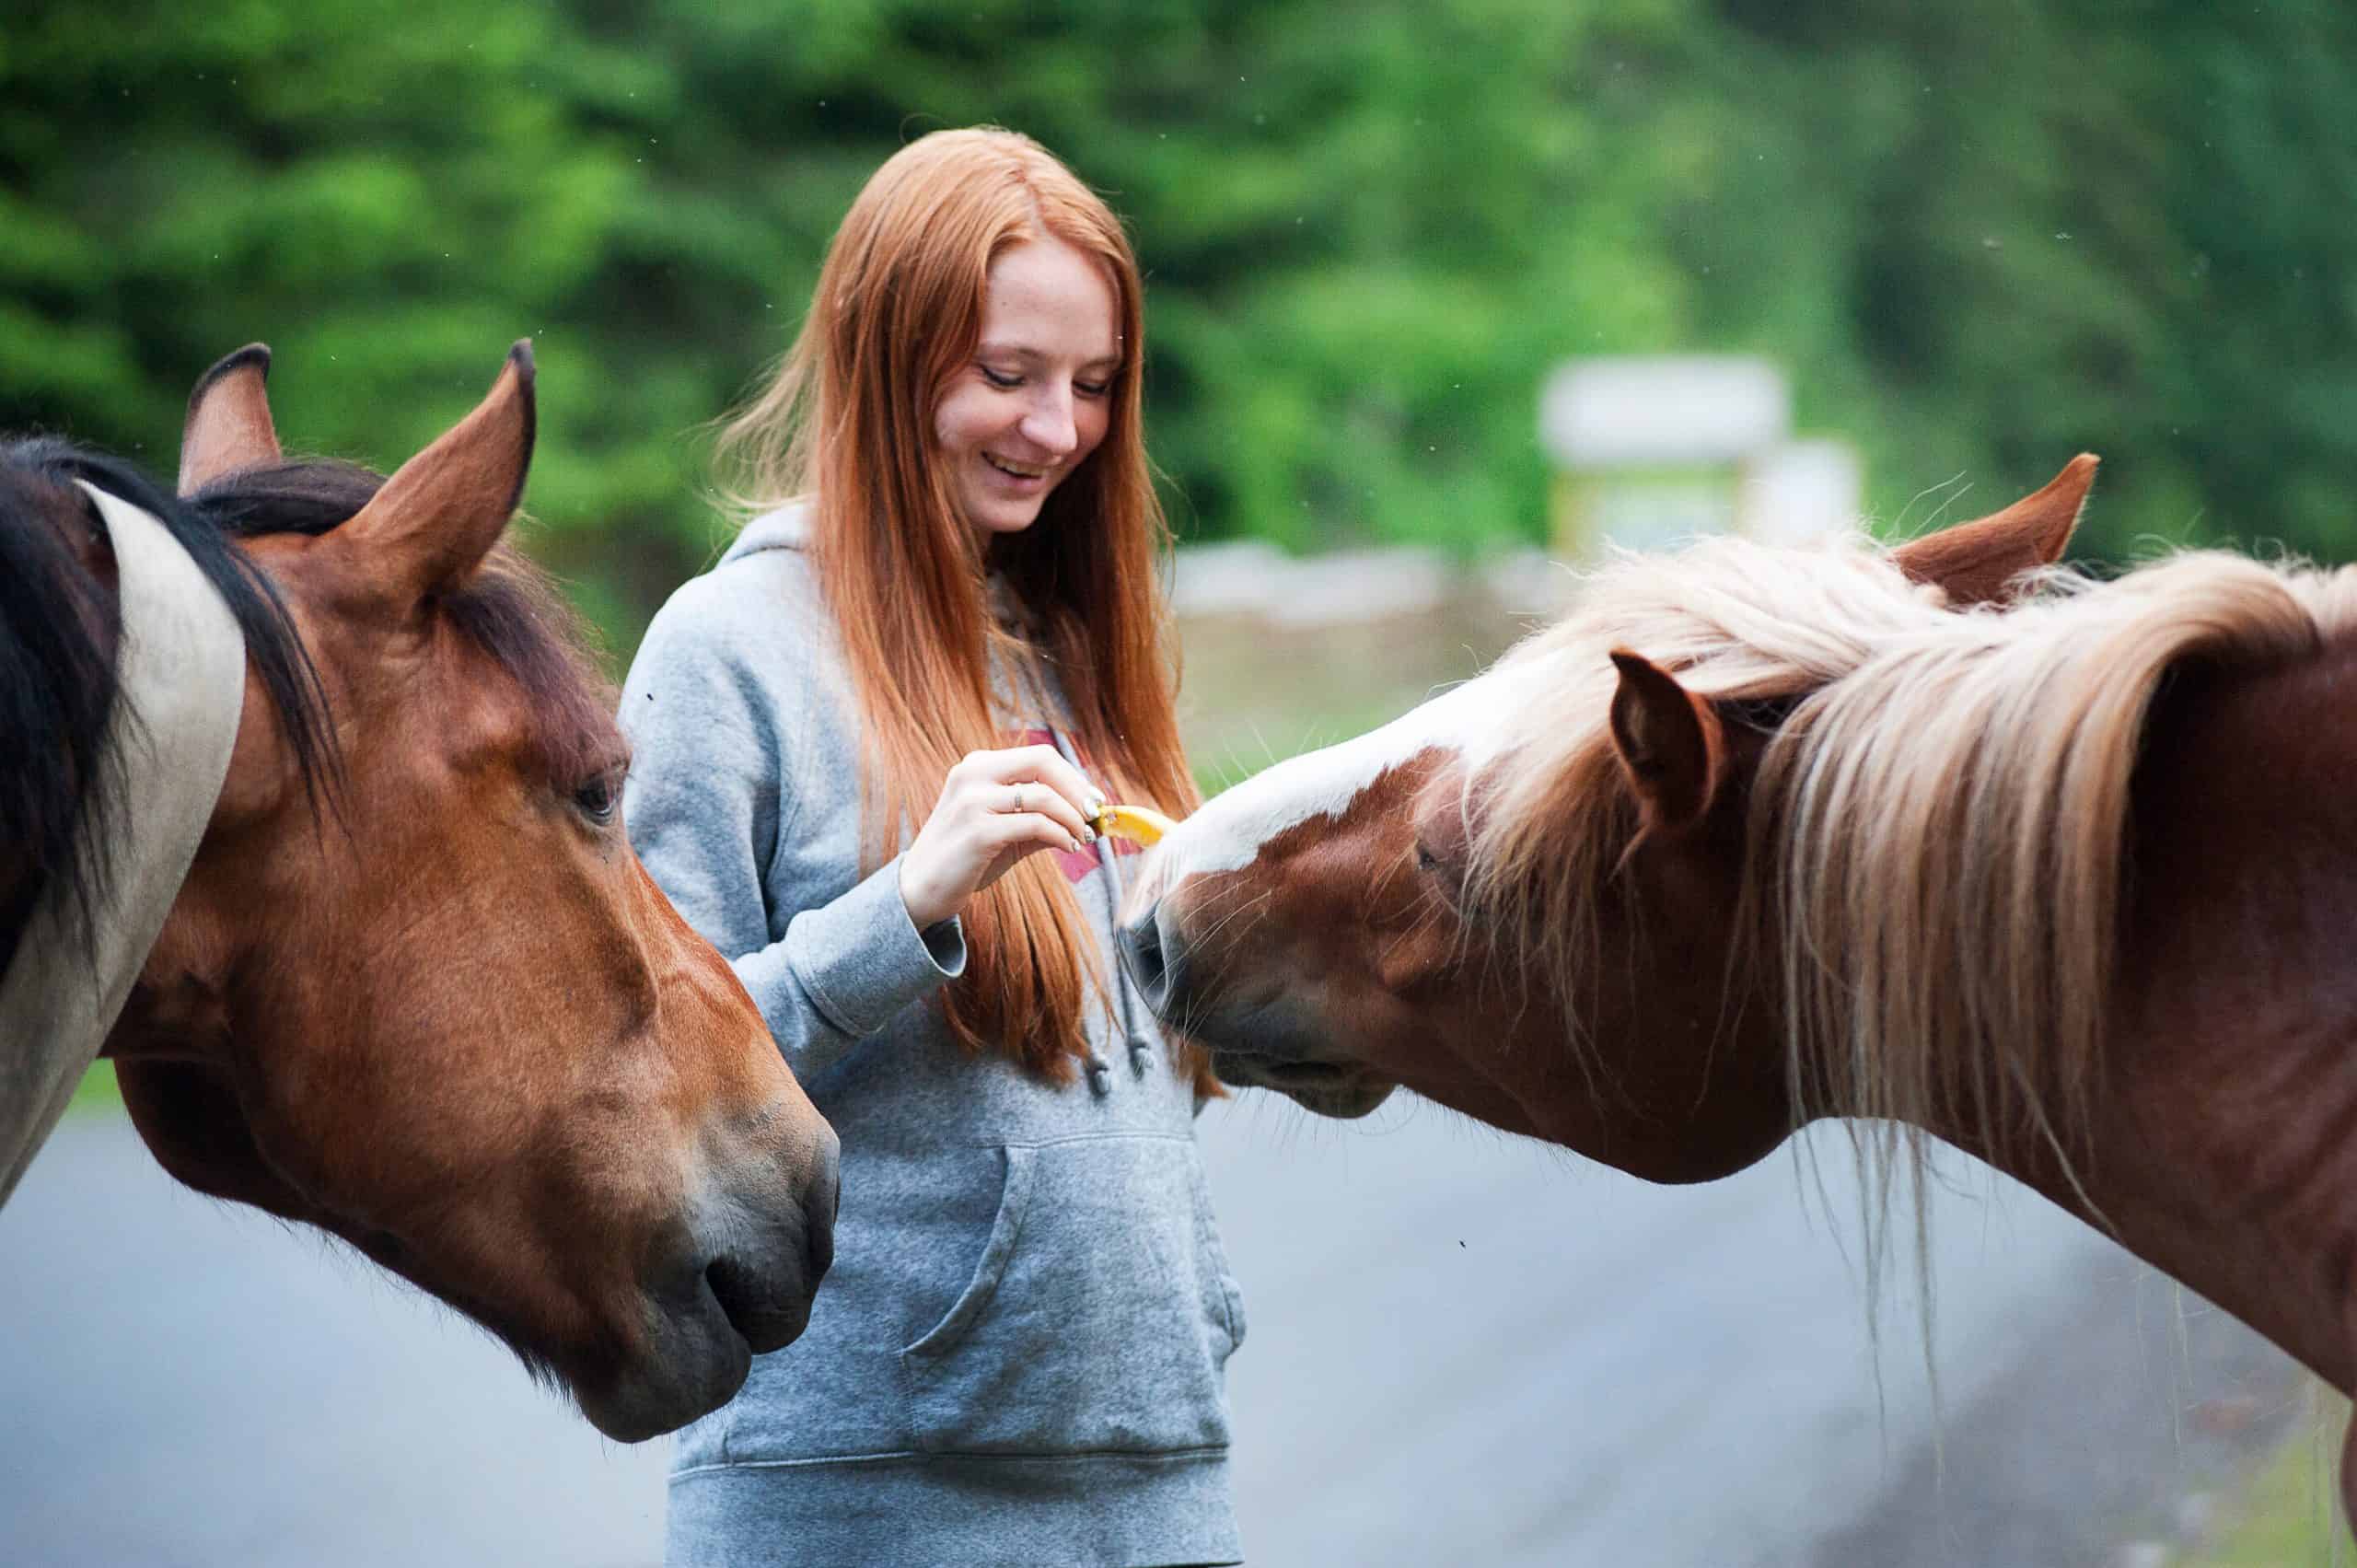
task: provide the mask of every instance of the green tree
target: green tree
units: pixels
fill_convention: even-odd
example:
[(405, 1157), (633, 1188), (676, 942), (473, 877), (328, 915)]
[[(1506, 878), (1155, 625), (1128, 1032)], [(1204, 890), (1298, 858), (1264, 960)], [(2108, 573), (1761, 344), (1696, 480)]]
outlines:
[(2357, 185), (2357, 19), (2324, 0), (2227, 14), (2187, 0), (1861, 7), (1832, 0), (1491, 0), (1246, 4), (713, 0), (691, 8), (610, 0), (493, 7), (441, 0), (70, 6), (50, 0), (0, 34), (0, 427), (56, 427), (165, 465), (187, 385), (218, 354), (258, 336), (274, 343), (280, 423), (291, 445), (392, 465), (470, 404), (516, 336), (535, 338), (544, 377), (532, 539), (627, 651), (650, 609), (716, 544), (698, 436), (785, 347), (832, 227), (866, 174), (913, 134), (988, 121), (1028, 130), (1065, 157), (1129, 217), (1149, 274), (1149, 430), (1185, 534), (1260, 534), (1295, 548), (1416, 540), (1462, 551), (1541, 537), (1546, 478), (1532, 430), (1540, 376), (1569, 354), (1739, 349), (1791, 366), (1805, 426), (1850, 434), (1869, 453), (1874, 511), (1911, 524), (2038, 482), (2083, 447), (2107, 456), (2092, 542), (2115, 553), (2142, 534), (2275, 540), (2332, 557), (2352, 552), (2340, 492), (2357, 454), (2343, 414), (2357, 371), (2357, 269), (2341, 229)]

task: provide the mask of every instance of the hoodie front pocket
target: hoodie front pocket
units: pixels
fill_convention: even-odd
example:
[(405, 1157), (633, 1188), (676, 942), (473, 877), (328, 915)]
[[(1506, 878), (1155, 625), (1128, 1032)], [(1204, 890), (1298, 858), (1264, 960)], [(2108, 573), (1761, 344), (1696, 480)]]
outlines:
[(915, 1442), (925, 1450), (972, 1452), (1156, 1452), (1223, 1446), (1229, 1440), (1222, 1368), (1242, 1332), (1234, 1293), (1204, 1203), (1198, 1154), (1190, 1138), (1120, 1136), (1006, 1147), (1004, 1189), (973, 1274), (941, 1320), (900, 1353)]

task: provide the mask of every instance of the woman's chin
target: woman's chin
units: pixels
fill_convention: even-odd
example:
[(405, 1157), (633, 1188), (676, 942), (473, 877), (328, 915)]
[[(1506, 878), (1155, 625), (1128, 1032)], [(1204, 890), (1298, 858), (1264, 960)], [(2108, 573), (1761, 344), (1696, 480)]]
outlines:
[(1010, 505), (1004, 502), (981, 506), (969, 505), (966, 509), (967, 519), (980, 532), (987, 536), (1012, 535), (1026, 531), (1037, 522), (1041, 509), (1042, 497), (1019, 505)]

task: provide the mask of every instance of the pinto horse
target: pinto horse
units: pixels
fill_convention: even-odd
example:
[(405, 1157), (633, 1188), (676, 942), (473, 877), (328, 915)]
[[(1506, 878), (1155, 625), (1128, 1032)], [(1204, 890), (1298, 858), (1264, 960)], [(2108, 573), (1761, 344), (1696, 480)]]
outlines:
[[(1489, 671), (1369, 735), (1278, 765), (1213, 799), (1154, 850), (1134, 884), (1120, 943), (1151, 1004), (1233, 1083), (1277, 1088), (1323, 1114), (1365, 1114), (1395, 1086), (1658, 1182), (1705, 1181), (1742, 1169), (1816, 1118), (1852, 1118), (1871, 1157), (1920, 1160), (1929, 1132), (2007, 1170), (2258, 1330), (2346, 1394), (2357, 1382), (2357, 575), (2189, 552), (2097, 584), (2054, 567), (2096, 468), (2083, 456), (2049, 487), (2002, 513), (1898, 548), (1775, 549), (1731, 539), (1604, 567), (1563, 621), (1532, 635)], [(2357, 1505), (2357, 1460), (2343, 1453), (2343, 1502)]]
[[(0, 444), (0, 965), (17, 1001), (40, 966), (88, 1027), (79, 1045), (0, 1008), (0, 1195), (14, 1183), (93, 1049), (113, 1059), (131, 1119), (165, 1169), (190, 1187), (326, 1229), (494, 1331), (610, 1437), (633, 1441), (675, 1428), (727, 1400), (752, 1356), (792, 1342), (830, 1260), (837, 1147), (725, 959), (687, 928), (635, 860), (617, 816), (627, 751), (559, 598), (501, 538), (520, 497), (535, 435), (533, 359), (518, 343), (481, 406), (388, 480), (345, 463), (287, 460), (276, 442), (260, 344), (220, 361), (192, 395), (175, 495), (121, 463), (48, 438)], [(211, 760), (154, 766), (205, 682), (226, 673)], [(161, 871), (122, 862), (145, 823), (179, 812), (187, 840)], [(113, 1000), (92, 1010), (108, 942), (129, 931)]]

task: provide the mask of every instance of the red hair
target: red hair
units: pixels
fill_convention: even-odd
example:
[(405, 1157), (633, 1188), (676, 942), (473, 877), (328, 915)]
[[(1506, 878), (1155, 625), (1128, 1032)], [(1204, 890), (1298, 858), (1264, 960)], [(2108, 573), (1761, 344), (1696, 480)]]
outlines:
[[(1069, 709), (1069, 731), (1107, 797), (1149, 803), (1181, 816), (1200, 802), (1181, 749), (1175, 712), (1177, 668), (1158, 569), (1170, 543), (1141, 436), (1142, 283), (1126, 234), (1104, 203), (1029, 137), (989, 128), (934, 133), (900, 150), (868, 180), (833, 238), (800, 333), (768, 387), (725, 426), (719, 450), (741, 476), (732, 496), (749, 511), (806, 496), (815, 504), (814, 559), (842, 634), (864, 728), (863, 865), (880, 866), (930, 813), (946, 773), (967, 751), (1007, 746), (993, 707), (990, 676), (993, 650), (1012, 671), (1052, 669)], [(933, 415), (943, 389), (976, 350), (990, 265), (1012, 246), (1054, 238), (1097, 261), (1115, 290), (1123, 358), (1110, 383), (1108, 430), (1099, 445), (1046, 499), (1033, 526), (988, 545), (958, 512), (933, 448)], [(1002, 1051), (1049, 1079), (1066, 1082), (1086, 1047), (1083, 1006), (1105, 1000), (1108, 979), (1072, 887), (1047, 855), (1031, 855), (971, 901), (965, 912), (969, 974), (942, 993), (948, 1026), (968, 1050)], [(998, 627), (985, 598), (985, 569), (998, 570), (1033, 623), (1028, 642)]]

